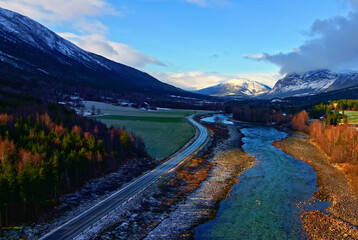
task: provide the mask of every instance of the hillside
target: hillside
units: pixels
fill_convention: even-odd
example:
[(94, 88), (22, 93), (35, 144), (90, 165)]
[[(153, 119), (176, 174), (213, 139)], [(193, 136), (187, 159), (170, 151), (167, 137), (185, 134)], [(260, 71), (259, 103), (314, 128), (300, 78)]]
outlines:
[(155, 96), (173, 95), (180, 96), (197, 96), (193, 94), (159, 81), (148, 74), (127, 66), (110, 60), (103, 57), (83, 50), (72, 43), (64, 39), (37, 22), (20, 14), (0, 8), (0, 82), (1, 86), (8, 86), (14, 91), (22, 91), (40, 96), (44, 95), (49, 98), (56, 96), (62, 93), (67, 93), (80, 92), (91, 96), (95, 96), (101, 92), (113, 92), (125, 95), (138, 93)]

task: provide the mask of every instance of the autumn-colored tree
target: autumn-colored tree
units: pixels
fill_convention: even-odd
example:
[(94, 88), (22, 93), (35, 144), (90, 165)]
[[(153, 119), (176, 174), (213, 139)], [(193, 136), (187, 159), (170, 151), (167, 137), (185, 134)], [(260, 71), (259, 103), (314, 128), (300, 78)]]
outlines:
[[(39, 209), (50, 200), (55, 200), (62, 193), (74, 190), (88, 180), (116, 170), (124, 163), (132, 160), (134, 156), (145, 156), (145, 147), (141, 139), (122, 129), (108, 129), (105, 125), (88, 119), (77, 117), (73, 114), (65, 113), (62, 119), (62, 115), (54, 121), (48, 113), (41, 114), (37, 113), (26, 116), (13, 116), (5, 113), (0, 115), (0, 227), (9, 224), (8, 219), (21, 219), (20, 214), (25, 219), (36, 217), (39, 213)], [(29, 212), (22, 210), (29, 208)], [(6, 206), (14, 206), (10, 209)], [(16, 209), (22, 209), (19, 213)], [(6, 216), (6, 221), (2, 221)]]
[(309, 131), (309, 129), (307, 123), (309, 119), (308, 113), (304, 110), (300, 112), (296, 114), (295, 114), (291, 122), (294, 130), (306, 133), (310, 132)]
[(356, 129), (348, 124), (344, 124), (336, 126), (332, 125), (324, 124), (318, 121), (316, 121), (310, 125), (309, 130), (311, 138), (315, 141), (330, 158), (332, 162), (337, 163), (347, 162), (357, 164), (358, 162), (358, 133)]

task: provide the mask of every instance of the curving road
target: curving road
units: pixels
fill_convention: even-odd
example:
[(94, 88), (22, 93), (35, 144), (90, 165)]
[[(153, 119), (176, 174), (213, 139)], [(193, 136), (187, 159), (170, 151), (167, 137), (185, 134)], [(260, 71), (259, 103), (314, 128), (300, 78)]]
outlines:
[(136, 179), (110, 196), (74, 218), (62, 225), (40, 238), (40, 240), (57, 240), (72, 239), (78, 235), (83, 231), (115, 209), (159, 179), (163, 175), (175, 169), (180, 163), (191, 155), (197, 152), (205, 142), (208, 136), (208, 132), (206, 128), (193, 120), (193, 116), (189, 116), (188, 121), (194, 125), (198, 134), (196, 134), (196, 140), (188, 146), (185, 147), (178, 152), (167, 161), (150, 172)]

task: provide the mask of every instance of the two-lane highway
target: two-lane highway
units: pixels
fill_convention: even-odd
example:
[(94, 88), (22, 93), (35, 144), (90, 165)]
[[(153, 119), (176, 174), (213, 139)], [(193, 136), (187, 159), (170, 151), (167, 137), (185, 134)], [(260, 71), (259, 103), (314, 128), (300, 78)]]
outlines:
[(62, 225), (40, 238), (40, 240), (57, 240), (72, 239), (77, 236), (83, 231), (111, 212), (131, 198), (146, 188), (165, 174), (176, 168), (181, 162), (199, 150), (206, 140), (208, 136), (207, 129), (193, 120), (193, 116), (188, 117), (188, 121), (194, 125), (199, 134), (196, 134), (197, 138), (194, 142), (182, 149), (170, 159), (150, 172), (136, 179), (110, 196), (74, 218)]

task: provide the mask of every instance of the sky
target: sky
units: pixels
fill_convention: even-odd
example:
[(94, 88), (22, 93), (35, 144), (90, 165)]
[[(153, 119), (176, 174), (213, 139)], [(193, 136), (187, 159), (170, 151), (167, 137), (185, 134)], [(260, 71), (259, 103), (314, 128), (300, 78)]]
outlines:
[(0, 0), (0, 7), (18, 12), (38, 21), (50, 29), (84, 49), (99, 54), (116, 61), (149, 73), (160, 80), (187, 90), (199, 89), (237, 78), (245, 78), (263, 83), (272, 87), (276, 81), (288, 73), (297, 72), (305, 72), (318, 69), (345, 70), (358, 70), (358, 0), (205, 0), (50, 0)]

